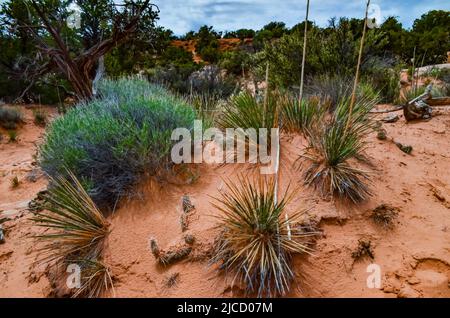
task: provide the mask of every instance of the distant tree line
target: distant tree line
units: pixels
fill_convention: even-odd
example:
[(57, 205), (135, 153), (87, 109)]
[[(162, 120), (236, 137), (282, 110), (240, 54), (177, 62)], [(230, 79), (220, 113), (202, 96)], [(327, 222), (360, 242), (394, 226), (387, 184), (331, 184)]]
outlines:
[[(13, 100), (19, 96), (24, 101), (40, 101), (44, 103), (59, 103), (66, 97), (79, 91), (73, 79), (73, 74), (81, 76), (80, 81), (92, 85), (101, 56), (108, 76), (116, 76), (135, 73), (142, 73), (181, 92), (189, 91), (189, 77), (205, 65), (194, 63), (192, 54), (183, 48), (171, 45), (173, 40), (195, 40), (195, 50), (205, 63), (217, 65), (233, 77), (259, 76), (267, 62), (274, 66), (271, 73), (274, 83), (284, 87), (298, 86), (302, 53), (304, 21), (288, 29), (284, 22), (271, 22), (259, 30), (243, 29), (218, 33), (212, 26), (205, 26), (177, 38), (172, 31), (157, 25), (159, 10), (147, 0), (126, 0), (122, 7), (112, 0), (85, 1), (81, 0), (7, 0), (0, 9), (0, 99)], [(450, 12), (435, 10), (427, 13), (415, 21), (411, 29), (405, 29), (396, 17), (389, 17), (376, 29), (369, 30), (366, 41), (363, 63), (363, 72), (372, 76), (382, 83), (386, 82), (387, 69), (411, 65), (413, 57), (415, 65), (425, 65), (443, 63), (450, 48)], [(323, 73), (330, 73), (346, 75), (352, 74), (361, 36), (363, 20), (358, 19), (332, 18), (326, 27), (320, 27), (308, 20), (311, 40), (307, 50), (306, 73), (310, 76)], [(224, 52), (220, 50), (219, 41), (221, 39), (241, 39), (241, 45), (235, 50)], [(73, 5), (78, 5), (80, 27), (69, 26), (66, 22), (74, 12)], [(70, 66), (70, 74), (60, 65), (65, 63)], [(93, 59), (86, 62), (83, 57)]]

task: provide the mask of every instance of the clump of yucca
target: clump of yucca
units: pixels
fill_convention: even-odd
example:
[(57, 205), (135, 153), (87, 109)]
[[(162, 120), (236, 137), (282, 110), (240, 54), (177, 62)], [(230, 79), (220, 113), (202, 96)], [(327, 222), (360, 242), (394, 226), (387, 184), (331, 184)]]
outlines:
[(282, 101), (282, 107), (283, 129), (289, 132), (302, 132), (307, 134), (311, 134), (312, 127), (314, 124), (322, 120), (325, 112), (325, 108), (320, 105), (320, 101), (318, 98), (306, 100), (302, 100), (300, 103), (297, 98), (291, 97), (286, 97), (280, 101)]
[(81, 289), (75, 292), (74, 296), (93, 297), (99, 296), (104, 290), (109, 288), (111, 280), (105, 278), (110, 277), (109, 270), (101, 263), (104, 241), (108, 232), (108, 222), (96, 206), (75, 176), (67, 170), (68, 179), (61, 176), (51, 177), (51, 186), (43, 196), (42, 211), (36, 214), (32, 219), (37, 225), (46, 229), (45, 234), (37, 236), (38, 241), (44, 244), (39, 250), (41, 254), (41, 261), (64, 265), (75, 263), (81, 266), (82, 284)]
[(366, 144), (364, 139), (374, 126), (368, 116), (370, 111), (376, 103), (376, 99), (368, 98), (360, 98), (354, 107), (352, 116), (349, 120), (348, 106), (350, 100), (346, 98), (340, 101), (330, 121), (310, 136), (310, 145), (301, 157), (311, 162), (305, 171), (305, 183), (309, 185), (313, 185), (320, 189), (323, 195), (336, 194), (341, 197), (349, 198), (352, 202), (356, 203), (367, 199), (371, 194), (368, 184), (367, 184), (370, 179), (368, 171), (354, 167), (351, 160), (356, 159), (360, 160), (365, 158), (362, 153)]
[(224, 106), (224, 110), (221, 116), (218, 120), (220, 126), (225, 129), (228, 128), (240, 128), (244, 129), (253, 128), (257, 130), (260, 128), (265, 128), (270, 129), (278, 126), (277, 99), (274, 93), (268, 93), (267, 97), (254, 96), (248, 92), (241, 92), (240, 94), (232, 97), (229, 103)]
[(291, 261), (292, 255), (296, 253), (309, 253), (311, 251), (304, 237), (314, 235), (310, 232), (306, 232), (300, 227), (296, 226), (299, 222), (302, 212), (285, 218), (285, 209), (292, 196), (286, 192), (280, 201), (276, 203), (275, 192), (275, 182), (271, 179), (248, 181), (241, 176), (237, 184), (227, 183), (229, 191), (216, 200), (218, 204), (214, 204), (222, 213), (218, 227), (222, 230), (213, 252), (212, 263), (220, 263), (220, 269), (233, 276), (233, 280), (244, 286), (247, 294), (256, 294), (260, 297), (284, 295), (289, 292), (291, 284), (294, 278)]
[(47, 243), (43, 249), (47, 253), (50, 260), (54, 260), (63, 259), (75, 255), (81, 255), (85, 256), (89, 255), (99, 255), (102, 248), (102, 243), (108, 232), (108, 223), (103, 215), (98, 209), (80, 183), (72, 173), (68, 173), (69, 178), (65, 178), (60, 176), (55, 177), (51, 177), (51, 187), (44, 196), (45, 206), (45, 210), (35, 215), (33, 220), (39, 226), (52, 230), (52, 232), (37, 237)]
[[(246, 149), (267, 149), (267, 153), (270, 154), (272, 150), (272, 134), (272, 128), (279, 128), (278, 100), (276, 94), (272, 92), (268, 92), (265, 97), (259, 96), (254, 96), (248, 92), (243, 92), (232, 97), (228, 103), (224, 106), (223, 113), (219, 116), (218, 121), (219, 126), (224, 130), (231, 128), (235, 129), (235, 136), (231, 137), (227, 134), (228, 141), (237, 142), (238, 144), (237, 149), (242, 146)], [(266, 133), (260, 129), (266, 129)]]

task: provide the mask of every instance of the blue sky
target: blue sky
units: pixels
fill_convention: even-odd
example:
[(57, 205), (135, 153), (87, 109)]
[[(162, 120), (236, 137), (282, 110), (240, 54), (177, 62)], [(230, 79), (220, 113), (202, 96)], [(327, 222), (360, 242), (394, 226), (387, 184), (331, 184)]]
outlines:
[[(209, 0), (153, 0), (161, 9), (159, 24), (174, 31), (176, 35), (181, 35), (191, 30), (196, 30), (201, 26), (205, 24), (214, 26), (216, 30), (222, 31), (246, 28), (259, 29), (270, 21), (283, 21), (289, 26), (293, 26), (304, 19), (306, 10), (306, 0), (221, 0), (217, 1)], [(430, 10), (437, 9), (450, 10), (450, 0), (428, 0), (424, 1), (402, 0), (373, 0), (372, 2), (380, 7), (380, 15), (382, 19), (389, 16), (398, 16), (404, 27), (411, 27), (414, 20)], [(311, 0), (310, 19), (315, 21), (319, 26), (324, 26), (330, 18), (336, 16), (363, 17), (366, 0)]]
[[(241, 28), (259, 29), (271, 21), (283, 21), (290, 27), (304, 20), (306, 9), (306, 0), (181, 0), (153, 0), (153, 3), (157, 4), (161, 10), (159, 24), (174, 31), (175, 35), (182, 35), (191, 30), (196, 30), (203, 25), (213, 25), (216, 30), (220, 31), (235, 30)], [(381, 19), (391, 16), (397, 16), (406, 28), (411, 27), (415, 19), (427, 12), (434, 9), (450, 10), (450, 0), (427, 0), (423, 1), (413, 0), (372, 0), (373, 4), (378, 5)], [(325, 26), (330, 18), (345, 16), (363, 18), (366, 0), (311, 0), (310, 19), (314, 21), (321, 26)], [(1, 4), (7, 0), (0, 0)]]

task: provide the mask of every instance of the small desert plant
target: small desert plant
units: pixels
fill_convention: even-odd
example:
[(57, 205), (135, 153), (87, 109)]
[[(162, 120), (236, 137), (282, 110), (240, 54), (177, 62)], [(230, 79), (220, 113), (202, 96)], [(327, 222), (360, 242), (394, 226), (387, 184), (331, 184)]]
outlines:
[(8, 130), (8, 132), (9, 142), (14, 143), (18, 141), (17, 136), (17, 131), (15, 130)]
[(89, 196), (81, 184), (72, 173), (67, 171), (68, 178), (61, 176), (51, 178), (51, 187), (44, 195), (43, 210), (35, 214), (32, 219), (35, 224), (48, 230), (44, 234), (37, 236), (38, 241), (44, 244), (39, 250), (41, 254), (41, 261), (55, 263), (60, 265), (77, 264), (81, 267), (81, 274), (82, 286), (74, 295), (74, 297), (98, 297), (104, 290), (109, 289), (112, 285), (111, 277), (107, 268), (101, 261), (105, 238), (108, 233), (108, 223)]
[(283, 130), (284, 129), (289, 132), (299, 132), (301, 131), (307, 134), (311, 133), (312, 125), (322, 120), (325, 112), (325, 108), (320, 105), (320, 101), (316, 98), (314, 99), (304, 100), (300, 103), (298, 99), (293, 97), (285, 97), (282, 101)]
[(377, 224), (383, 227), (388, 228), (392, 228), (394, 224), (394, 220), (398, 217), (398, 209), (389, 205), (385, 204), (382, 204), (373, 210), (371, 215), (370, 216), (373, 221)]
[(15, 130), (17, 127), (17, 125), (23, 122), (23, 116), (19, 109), (11, 107), (5, 106), (0, 106), (0, 126), (8, 130)]
[(20, 183), (20, 182), (17, 176), (14, 176), (11, 180), (11, 188), (13, 188), (14, 189), (19, 187)]
[(285, 218), (285, 212), (286, 206), (292, 198), (292, 193), (286, 192), (278, 202), (275, 197), (275, 182), (271, 179), (247, 181), (244, 177), (240, 177), (239, 182), (235, 184), (227, 182), (229, 190), (216, 200), (214, 204), (224, 215), (219, 216), (221, 233), (216, 242), (211, 263), (220, 263), (220, 269), (234, 276), (232, 281), (244, 285), (247, 294), (255, 294), (259, 297), (285, 295), (290, 289), (290, 285), (294, 278), (294, 273), (292, 269), (291, 256), (296, 253), (307, 253), (311, 251), (307, 244), (301, 240), (314, 233), (304, 232), (296, 226), (299, 222), (302, 213), (297, 213)]
[(367, 256), (373, 260), (375, 256), (374, 255), (373, 247), (371, 241), (366, 239), (360, 239), (356, 248), (352, 253), (352, 258), (356, 261), (361, 259), (362, 258)]
[[(301, 157), (310, 161), (310, 165), (305, 169), (305, 184), (314, 185), (320, 189), (323, 195), (334, 194), (348, 198), (355, 203), (366, 199), (370, 194), (368, 185), (369, 175), (367, 171), (354, 167), (350, 160), (355, 159), (364, 161), (363, 151), (366, 145), (365, 139), (368, 134), (375, 126), (369, 115), (378, 100), (378, 95), (367, 92), (357, 98), (353, 109), (351, 119), (349, 113), (350, 97), (344, 97), (338, 102), (334, 111), (331, 115), (331, 119), (326, 122), (309, 137), (310, 145)], [(363, 86), (360, 91), (371, 91)]]
[(34, 123), (39, 126), (45, 126), (47, 123), (47, 115), (45, 111), (41, 109), (34, 109), (33, 111), (34, 119)]
[(170, 288), (176, 286), (178, 284), (180, 275), (178, 272), (172, 274), (164, 280), (164, 286), (168, 288)]
[(100, 255), (103, 245), (103, 241), (108, 232), (108, 223), (89, 196), (81, 184), (71, 172), (68, 172), (69, 179), (61, 176), (51, 177), (51, 187), (43, 196), (45, 210), (35, 215), (32, 220), (39, 226), (53, 231), (39, 236), (38, 239), (46, 243), (42, 249), (47, 259), (51, 261), (65, 259), (77, 256), (82, 256), (89, 259), (96, 258)]

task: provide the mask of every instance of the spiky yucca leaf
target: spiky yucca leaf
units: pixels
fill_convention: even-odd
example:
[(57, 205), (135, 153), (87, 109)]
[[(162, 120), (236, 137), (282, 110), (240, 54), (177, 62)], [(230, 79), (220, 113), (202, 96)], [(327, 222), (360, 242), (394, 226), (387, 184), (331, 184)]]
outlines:
[(63, 260), (69, 257), (79, 256), (82, 258), (97, 258), (101, 253), (103, 241), (108, 232), (108, 222), (96, 206), (75, 176), (70, 172), (68, 172), (68, 179), (60, 175), (51, 179), (51, 186), (45, 195), (44, 200), (46, 202), (44, 206), (45, 210), (37, 214), (32, 219), (37, 225), (50, 230), (50, 233), (42, 234), (37, 238), (45, 243), (41, 250), (45, 256), (44, 260), (53, 261)]
[(244, 129), (251, 128), (257, 129), (262, 128), (269, 128), (277, 127), (277, 122), (278, 118), (277, 113), (277, 106), (275, 94), (270, 94), (267, 98), (267, 103), (265, 106), (263, 100), (251, 95), (249, 92), (243, 92), (238, 95), (232, 97), (229, 103), (225, 105), (223, 113), (218, 121), (222, 128), (240, 128)]
[[(370, 112), (380, 100), (378, 94), (368, 94), (358, 97), (353, 109), (351, 119), (349, 126), (351, 126), (353, 132), (357, 134), (361, 137), (363, 137), (372, 129), (374, 124), (370, 116)], [(349, 107), (351, 99), (350, 96), (340, 99), (335, 110), (331, 119), (336, 122), (347, 122), (349, 118)]]
[(114, 293), (114, 288), (112, 279), (110, 271), (108, 267), (102, 262), (95, 260), (89, 260), (78, 260), (77, 264), (81, 265), (81, 287), (73, 294), (73, 298), (81, 297), (88, 298), (97, 298), (103, 295), (103, 291), (111, 289)]
[(302, 100), (301, 104), (297, 98), (290, 97), (286, 97), (281, 99), (281, 103), (283, 123), (283, 129), (289, 132), (302, 132), (309, 135), (311, 132), (313, 124), (314, 124), (322, 120), (325, 113), (325, 108), (320, 105), (319, 99)]
[(223, 213), (218, 226), (222, 231), (215, 248), (212, 259), (212, 263), (221, 263), (220, 269), (228, 273), (233, 273), (233, 284), (236, 280), (245, 287), (247, 294), (255, 294), (259, 297), (285, 295), (290, 289), (290, 285), (294, 278), (291, 261), (292, 254), (297, 253), (312, 252), (305, 241), (301, 240), (315, 233), (306, 232), (295, 224), (299, 224), (302, 213), (297, 213), (288, 218), (283, 217), (287, 203), (292, 199), (292, 194), (285, 194), (279, 202), (275, 202), (275, 184), (273, 179), (247, 181), (244, 177), (240, 177), (238, 184), (227, 183), (229, 191), (216, 200), (215, 206)]

